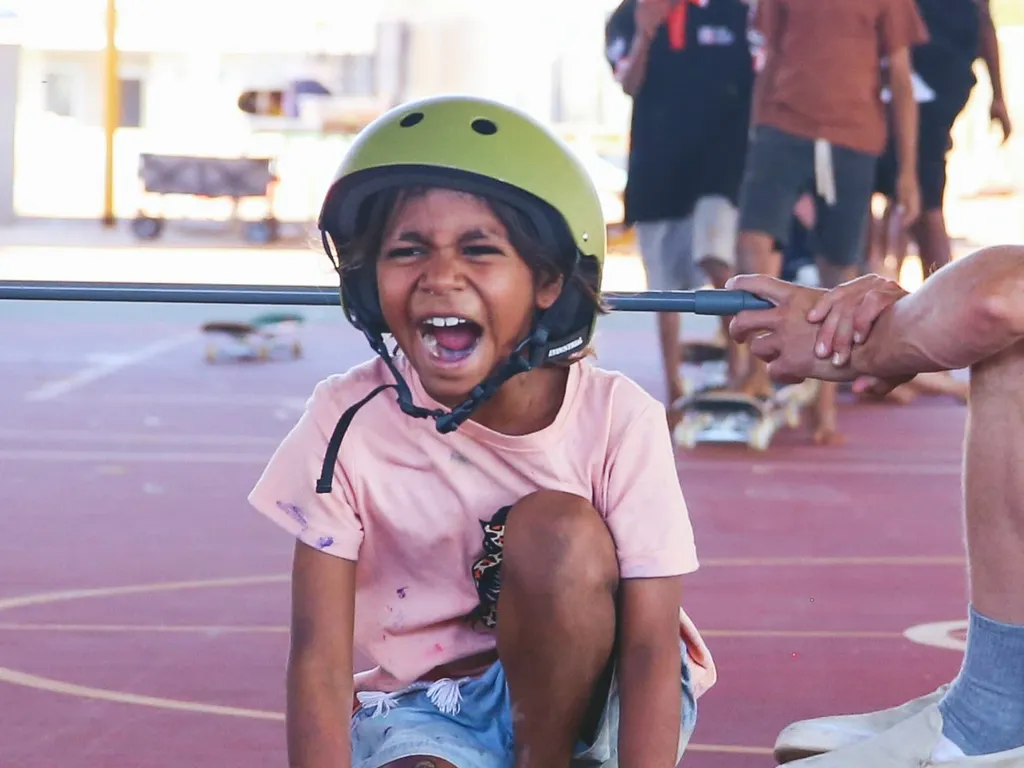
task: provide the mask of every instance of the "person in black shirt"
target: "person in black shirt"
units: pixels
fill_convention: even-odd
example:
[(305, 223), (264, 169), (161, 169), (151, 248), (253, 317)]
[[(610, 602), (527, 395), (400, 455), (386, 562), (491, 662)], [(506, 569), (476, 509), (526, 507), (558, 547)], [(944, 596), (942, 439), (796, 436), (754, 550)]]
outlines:
[[(635, 228), (650, 290), (686, 290), (700, 287), (707, 280), (720, 288), (734, 271), (738, 192), (744, 166), (754, 74), (750, 48), (747, 41), (748, 7), (744, 0), (623, 0), (606, 24), (606, 56), (618, 82), (633, 100), (624, 223)], [(683, 395), (679, 315), (671, 313), (659, 314), (659, 330), (670, 405)]]
[[(888, 208), (881, 222), (875, 222), (868, 262), (868, 271), (897, 276), (905, 255), (908, 235), (916, 240), (925, 277), (951, 260), (951, 250), (943, 214), (943, 201), (946, 183), (946, 158), (952, 147), (951, 131), (955, 122), (965, 107), (976, 82), (972, 66), (980, 56), (985, 62), (992, 88), (991, 118), (1000, 125), (1005, 143), (1012, 129), (1002, 90), (998, 41), (989, 8), (989, 0), (916, 0), (919, 11), (928, 29), (929, 41), (912, 49), (912, 64), (920, 83), (919, 105), (918, 171), (923, 213), (907, 232), (890, 220), (896, 211), (893, 201), (898, 165), (892, 139), (877, 166), (876, 191), (889, 198)], [(895, 274), (883, 263), (889, 250), (896, 256)]]

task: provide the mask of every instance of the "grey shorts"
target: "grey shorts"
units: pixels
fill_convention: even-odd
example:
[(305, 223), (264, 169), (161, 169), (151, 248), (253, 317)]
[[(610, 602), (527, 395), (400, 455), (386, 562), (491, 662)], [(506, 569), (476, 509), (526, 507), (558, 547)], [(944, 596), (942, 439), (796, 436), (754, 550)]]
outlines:
[[(814, 192), (821, 170), (816, 162), (815, 141), (789, 134), (769, 126), (756, 126), (752, 131), (740, 194), (739, 231), (769, 234), (782, 248), (788, 244), (796, 201), (805, 192)], [(834, 200), (828, 204), (820, 195), (816, 195), (816, 225), (811, 242), (815, 255), (832, 265), (842, 267), (855, 265), (862, 260), (876, 174), (877, 157), (833, 144), (830, 149), (831, 178), (834, 182)]]
[(737, 229), (737, 210), (725, 197), (712, 196), (702, 198), (697, 202), (692, 217), (642, 222), (635, 223), (637, 239), (650, 290), (694, 290), (708, 282), (699, 264), (705, 259), (714, 258), (730, 266), (734, 266)]

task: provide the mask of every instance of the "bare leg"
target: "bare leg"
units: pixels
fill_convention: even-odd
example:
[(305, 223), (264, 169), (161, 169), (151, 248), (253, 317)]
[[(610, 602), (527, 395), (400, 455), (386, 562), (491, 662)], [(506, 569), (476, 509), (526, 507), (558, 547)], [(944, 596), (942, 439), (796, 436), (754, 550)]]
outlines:
[(971, 394), (966, 442), (965, 477), (966, 528), (972, 602), (979, 611), (993, 619), (1014, 624), (1024, 624), (1024, 471), (1024, 386), (1024, 344), (1019, 344), (999, 356), (975, 367), (971, 376)]
[[(657, 318), (663, 365), (666, 379), (667, 403), (670, 409), (685, 393), (684, 383), (681, 368), (682, 363), (681, 346), (681, 319), (678, 313), (659, 313)], [(675, 411), (669, 410), (670, 423), (676, 419)]]
[[(748, 274), (763, 274), (778, 278), (782, 271), (782, 256), (774, 247), (774, 239), (769, 235), (757, 232), (740, 232), (738, 240), (738, 272)], [(747, 374), (739, 389), (745, 393), (754, 396), (772, 396), (773, 386), (767, 370), (767, 363), (746, 353), (745, 357), (748, 367)]]
[[(837, 420), (837, 401), (838, 385), (830, 382), (822, 382), (819, 388), (817, 400), (812, 411), (813, 439), (817, 445), (834, 445), (844, 443), (844, 436), (838, 431)], [(819, 257), (817, 262), (822, 288), (830, 289), (857, 277), (858, 269), (857, 265), (845, 266), (836, 266)]]
[(1024, 593), (1024, 474), (1020, 470), (1024, 457), (1024, 389), (1020, 385), (1024, 371), (1024, 341), (973, 368), (965, 444), (964, 497), (970, 595), (970, 618), (967, 647), (960, 672), (940, 704), (944, 735), (967, 755), (992, 754), (1024, 746)]
[(925, 211), (919, 220), (913, 225), (913, 232), (918, 245), (923, 274), (925, 278), (952, 260), (952, 252), (942, 210)]
[[(734, 387), (740, 383), (740, 378), (743, 367), (743, 359), (740, 347), (731, 338), (729, 331), (730, 316), (720, 318), (722, 335), (725, 340), (728, 352), (729, 387)], [(707, 275), (713, 287), (721, 290), (730, 278), (734, 275), (734, 271), (730, 265), (720, 259), (711, 256), (700, 259), (699, 266)]]
[(498, 650), (505, 670), (513, 706), (516, 768), (568, 768), (578, 738), (592, 734), (608, 690), (616, 629), (616, 602), (619, 580), (615, 546), (601, 515), (584, 499), (570, 494), (542, 491), (526, 497), (511, 509), (506, 527), (498, 609)]

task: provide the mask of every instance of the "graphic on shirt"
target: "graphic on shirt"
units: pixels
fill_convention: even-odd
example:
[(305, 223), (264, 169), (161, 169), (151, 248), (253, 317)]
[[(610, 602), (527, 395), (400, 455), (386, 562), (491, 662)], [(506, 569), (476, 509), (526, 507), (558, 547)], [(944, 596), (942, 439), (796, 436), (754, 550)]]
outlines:
[(497, 621), (497, 602), (500, 591), (500, 570), (503, 557), (503, 544), (505, 525), (511, 506), (501, 508), (490, 520), (480, 522), (484, 533), (483, 544), (484, 555), (473, 563), (472, 573), (480, 603), (471, 616), (472, 620), (481, 623), (489, 629), (495, 628)]

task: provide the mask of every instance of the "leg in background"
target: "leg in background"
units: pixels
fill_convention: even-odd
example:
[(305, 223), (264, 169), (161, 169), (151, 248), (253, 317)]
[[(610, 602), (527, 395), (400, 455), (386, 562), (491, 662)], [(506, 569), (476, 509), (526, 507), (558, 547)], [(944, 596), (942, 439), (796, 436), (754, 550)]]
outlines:
[[(833, 146), (832, 151), (836, 196), (835, 204), (829, 205), (819, 199), (816, 212), (817, 232), (817, 258), (821, 287), (828, 289), (855, 278), (860, 273), (869, 226), (871, 202), (876, 180), (877, 160), (873, 156), (843, 147)], [(819, 445), (841, 444), (844, 440), (837, 426), (837, 402), (838, 386), (833, 383), (822, 383), (813, 412), (813, 441)]]
[[(693, 236), (693, 218), (685, 218), (636, 223), (637, 239), (647, 278), (648, 288), (652, 290), (686, 290), (694, 287), (696, 269), (693, 260), (692, 244)], [(681, 337), (681, 316), (677, 313), (658, 313), (657, 320), (659, 339), (666, 385), (667, 403), (669, 408), (685, 394), (681, 368), (682, 362), (680, 345)], [(675, 417), (670, 409), (670, 421)]]
[(596, 728), (610, 685), (616, 626), (616, 605), (619, 577), (615, 546), (601, 515), (585, 499), (565, 493), (541, 491), (522, 499), (509, 513), (505, 533), (498, 615), (498, 648), (511, 696), (517, 768), (567, 768), (579, 739), (586, 739)]
[[(738, 212), (735, 206), (725, 197), (716, 195), (701, 198), (696, 204), (693, 219), (693, 243), (692, 250), (698, 265), (714, 288), (721, 289), (735, 273), (735, 264)], [(725, 341), (728, 352), (729, 386), (736, 386), (742, 365), (739, 347), (731, 339), (728, 332), (729, 317), (721, 317), (721, 334)]]
[[(782, 271), (782, 256), (776, 245), (787, 244), (794, 207), (808, 180), (813, 177), (814, 159), (812, 142), (766, 126), (756, 126), (748, 147), (746, 167), (740, 192), (736, 269), (738, 273), (761, 274), (779, 277)], [(747, 367), (740, 390), (754, 396), (773, 396), (773, 387), (764, 362), (745, 354)]]

